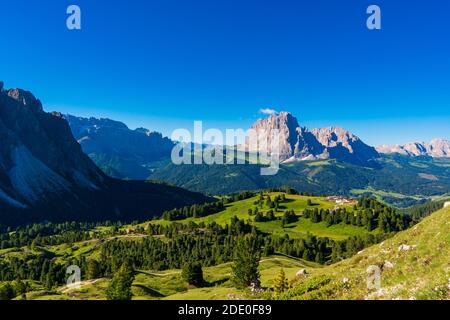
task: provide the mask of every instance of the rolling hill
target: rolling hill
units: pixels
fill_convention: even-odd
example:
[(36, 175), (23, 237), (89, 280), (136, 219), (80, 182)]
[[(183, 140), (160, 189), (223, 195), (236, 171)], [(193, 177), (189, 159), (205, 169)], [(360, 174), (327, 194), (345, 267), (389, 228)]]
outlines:
[[(399, 233), (392, 238), (366, 249), (359, 254), (351, 258), (324, 268), (311, 270), (311, 277), (296, 280), (293, 288), (284, 294), (283, 299), (450, 299), (450, 206), (431, 215), (410, 229)], [(367, 289), (367, 269), (371, 266), (378, 266), (381, 271), (381, 288)]]
[[(388, 208), (373, 201), (341, 203), (339, 199), (270, 192), (265, 194), (261, 203), (261, 196), (257, 195), (225, 204), (225, 208), (219, 212), (196, 218), (192, 217), (174, 221), (160, 219), (126, 225), (114, 223), (104, 224), (85, 224), (67, 223), (59, 225), (35, 225), (0, 234), (0, 277), (6, 282), (0, 282), (0, 288), (6, 283), (14, 283), (14, 270), (21, 270), (28, 287), (26, 297), (30, 300), (101, 300), (106, 298), (106, 289), (110, 283), (111, 269), (122, 259), (131, 258), (136, 266), (135, 278), (132, 285), (133, 299), (169, 299), (184, 300), (207, 299), (266, 299), (270, 298), (295, 299), (362, 299), (409, 298), (426, 299), (445, 298), (449, 267), (448, 254), (450, 244), (448, 219), (450, 214), (450, 207), (436, 212), (408, 230), (383, 235), (381, 228), (375, 228), (369, 231), (365, 225), (339, 222), (328, 224), (327, 219), (314, 222), (312, 217), (305, 217), (305, 211), (324, 210), (330, 216), (337, 208), (344, 209), (352, 216), (360, 216), (365, 209), (378, 207), (377, 212), (389, 212)], [(236, 231), (237, 236), (243, 232), (257, 232), (265, 242), (265, 249), (260, 261), (261, 286), (267, 290), (260, 295), (251, 294), (248, 290), (236, 289), (231, 280), (232, 251), (227, 253), (235, 238), (230, 224), (234, 219), (241, 231)], [(187, 259), (197, 259), (201, 257), (206, 284), (202, 287), (189, 286), (184, 280), (179, 266)], [(74, 263), (82, 267), (83, 279), (79, 288), (67, 288), (58, 281), (65, 278), (65, 267)], [(365, 289), (366, 270), (369, 265), (378, 265), (382, 270), (382, 288), (377, 291)], [(270, 288), (274, 285), (275, 278), (282, 267), (292, 287), (281, 296), (272, 296)], [(326, 244), (329, 257), (320, 263), (313, 262), (318, 257), (299, 253), (300, 247), (314, 245)], [(355, 246), (349, 254), (354, 256), (343, 261), (344, 254), (339, 258), (329, 246), (335, 247), (339, 243), (345, 246)], [(102, 270), (97, 277), (92, 278), (86, 275), (89, 260), (101, 261)], [(267, 217), (277, 197), (280, 197), (273, 219), (258, 222), (254, 213), (256, 206), (263, 217)], [(357, 244), (362, 239), (375, 238), (382, 235), (383, 242), (370, 247), (371, 243)], [(40, 270), (46, 266), (51, 269), (58, 283), (49, 283), (45, 272)], [(297, 220), (282, 223), (285, 212), (296, 212)], [(307, 269), (307, 276), (295, 276), (300, 269)], [(267, 246), (273, 246), (273, 250), (268, 250)], [(267, 201), (269, 195), (273, 202)], [(257, 230), (251, 231), (248, 226)]]
[[(400, 232), (391, 238), (361, 251), (353, 257), (330, 265), (324, 266), (308, 261), (279, 254), (262, 257), (259, 268), (263, 288), (271, 288), (280, 269), (283, 268), (290, 283), (291, 288), (276, 298), (284, 299), (450, 299), (450, 262), (448, 258), (450, 254), (450, 239), (449, 234), (450, 206), (434, 213), (410, 229)], [(231, 263), (227, 262), (204, 268), (204, 277), (208, 285), (201, 288), (189, 287), (182, 279), (180, 269), (156, 270), (137, 270), (132, 289), (133, 299), (142, 300), (162, 299), (178, 300), (220, 299), (224, 300), (269, 298), (270, 292), (255, 296), (246, 290), (237, 290), (230, 281), (231, 272)], [(32, 290), (26, 294), (28, 300), (102, 300), (106, 298), (105, 292), (109, 282), (109, 277), (82, 281), (79, 289), (69, 289), (64, 286), (49, 291), (40, 282), (31, 282)], [(44, 251), (35, 251), (25, 248), (18, 250), (0, 250), (0, 256), (4, 259), (26, 255), (49, 254), (62, 259), (86, 255), (95, 257), (103, 240), (98, 239), (73, 243), (71, 246), (63, 245), (46, 247)], [(372, 289), (367, 288), (367, 268), (377, 266), (381, 271), (381, 287)], [(127, 241), (139, 241), (138, 235), (122, 234), (123, 239)], [(307, 276), (296, 276), (300, 269), (307, 270)], [(101, 228), (96, 230), (106, 232), (107, 229)], [(124, 230), (133, 226), (123, 226)]]

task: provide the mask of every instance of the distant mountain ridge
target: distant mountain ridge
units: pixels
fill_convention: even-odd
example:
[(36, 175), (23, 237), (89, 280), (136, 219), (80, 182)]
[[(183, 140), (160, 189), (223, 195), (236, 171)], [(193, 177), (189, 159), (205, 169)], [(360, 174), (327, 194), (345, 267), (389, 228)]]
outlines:
[(381, 145), (377, 146), (378, 152), (388, 154), (398, 153), (399, 154), (409, 156), (427, 156), (435, 158), (450, 158), (450, 140), (440, 139), (433, 139), (430, 143), (420, 142), (416, 142), (408, 143), (403, 145), (399, 144), (393, 145)]
[[(437, 158), (423, 159), (395, 154), (390, 155), (379, 153), (372, 147), (367, 145), (355, 135), (345, 129), (337, 127), (310, 129), (300, 126), (298, 120), (290, 113), (284, 112), (255, 122), (252, 128), (270, 133), (273, 129), (279, 130), (281, 139), (280, 147), (282, 164), (279, 172), (275, 176), (265, 177), (260, 176), (260, 165), (176, 165), (171, 162), (170, 153), (153, 162), (148, 162), (142, 157), (130, 156), (124, 157), (125, 151), (132, 144), (139, 155), (139, 146), (145, 146), (147, 142), (138, 131), (146, 133), (146, 129), (131, 130), (123, 123), (106, 119), (69, 119), (74, 134), (85, 151), (98, 166), (109, 175), (119, 178), (133, 176), (143, 179), (152, 179), (167, 182), (194, 191), (207, 192), (214, 195), (232, 193), (237, 191), (273, 188), (288, 185), (301, 191), (323, 194), (355, 195), (375, 196), (388, 203), (400, 206), (406, 206), (422, 202), (429, 197), (450, 193), (450, 168), (446, 157), (442, 162)], [(111, 130), (113, 135), (139, 136), (139, 143), (116, 143), (127, 140), (120, 137), (108, 138)], [(160, 150), (158, 146), (146, 150)], [(112, 147), (119, 148), (119, 152)]]
[(0, 224), (10, 225), (44, 221), (64, 221), (79, 220), (90, 221), (147, 218), (160, 214), (165, 210), (184, 205), (209, 201), (210, 199), (202, 195), (166, 185), (135, 181), (125, 181), (113, 179), (104, 174), (82, 150), (80, 146), (74, 138), (68, 124), (61, 114), (56, 112), (48, 113), (44, 111), (41, 102), (30, 92), (20, 89), (5, 90), (0, 81), (0, 135), (1, 139), (0, 150)]
[(163, 137), (161, 133), (151, 131), (144, 128), (140, 128), (133, 130), (129, 129), (124, 123), (108, 119), (86, 118), (69, 115), (62, 116), (68, 121), (75, 139), (79, 142), (84, 152), (92, 158), (96, 163), (100, 167), (109, 175), (118, 178), (124, 178), (142, 180), (147, 179), (151, 173), (150, 163), (169, 157), (174, 144), (169, 138)]
[[(336, 159), (345, 162), (361, 165), (367, 165), (370, 161), (379, 157), (378, 152), (372, 147), (365, 144), (360, 138), (343, 128), (337, 127), (322, 128), (309, 130), (308, 128), (300, 126), (297, 119), (290, 112), (282, 112), (271, 115), (267, 118), (257, 120), (251, 128), (257, 132), (259, 137), (258, 145), (253, 141), (247, 140), (247, 148), (251, 151), (265, 151), (269, 153), (274, 152), (271, 148), (273, 134), (276, 129), (279, 133), (279, 144), (280, 160), (284, 162), (299, 160)], [(259, 150), (257, 145), (261, 146), (261, 139), (268, 138), (268, 146), (266, 150)]]

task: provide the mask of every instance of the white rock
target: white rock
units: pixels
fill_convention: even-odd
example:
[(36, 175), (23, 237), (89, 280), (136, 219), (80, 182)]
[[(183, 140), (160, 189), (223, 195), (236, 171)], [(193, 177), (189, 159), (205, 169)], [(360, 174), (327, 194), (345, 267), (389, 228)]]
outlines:
[(296, 273), (296, 277), (304, 276), (308, 275), (308, 273), (306, 269), (302, 269), (300, 270)]
[(398, 251), (408, 251), (416, 248), (416, 245), (409, 245), (403, 244), (399, 246)]

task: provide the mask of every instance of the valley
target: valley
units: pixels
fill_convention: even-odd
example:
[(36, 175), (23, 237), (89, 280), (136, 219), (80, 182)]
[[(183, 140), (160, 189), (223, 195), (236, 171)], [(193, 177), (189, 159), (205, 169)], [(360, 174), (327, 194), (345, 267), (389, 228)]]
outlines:
[[(450, 213), (449, 208), (443, 209), (413, 227), (401, 224), (394, 212), (384, 216), (390, 209), (370, 199), (337, 204), (335, 199), (294, 194), (290, 192), (272, 191), (236, 194), (219, 200), (225, 204), (222, 211), (204, 216), (200, 207), (195, 206), (179, 211), (198, 216), (174, 219), (175, 210), (164, 213), (164, 218), (130, 224), (112, 223), (86, 224), (82, 223), (48, 224), (4, 230), (0, 233), (0, 294), (4, 294), (5, 286), (17, 287), (17, 278), (24, 284), (25, 292), (14, 299), (43, 300), (100, 300), (107, 299), (111, 278), (125, 260), (132, 261), (134, 275), (130, 291), (134, 300), (156, 299), (193, 300), (200, 299), (290, 299), (294, 297), (332, 299), (341, 297), (361, 299), (384, 298), (385, 292), (372, 294), (362, 287), (365, 274), (365, 266), (371, 263), (377, 265), (385, 259), (395, 264), (395, 274), (388, 273), (388, 284), (394, 286), (400, 279), (408, 260), (413, 266), (416, 262), (394, 253), (401, 244), (417, 245), (418, 259), (437, 259), (436, 263), (449, 263), (435, 250), (438, 246), (448, 251), (448, 222), (442, 223)], [(234, 249), (240, 239), (255, 236), (262, 244), (258, 265), (261, 293), (253, 293), (246, 288), (237, 287), (233, 281)], [(184, 278), (182, 268), (184, 261), (201, 261), (204, 283), (200, 286), (189, 285)], [(80, 265), (82, 278), (78, 289), (65, 287), (65, 268), (70, 264)], [(416, 292), (420, 295), (433, 294), (428, 287), (445, 281), (439, 270)], [(281, 268), (290, 286), (275, 296), (274, 287)], [(370, 209), (375, 224), (371, 224), (364, 214)], [(432, 226), (439, 232), (430, 239)], [(414, 239), (419, 236), (425, 238), (423, 245)], [(342, 277), (348, 278), (350, 282), (342, 285)], [(386, 291), (393, 297), (401, 292)], [(299, 276), (300, 270), (305, 270), (307, 276)], [(346, 217), (359, 217), (345, 222)], [(350, 293), (347, 286), (356, 287)], [(379, 221), (386, 218), (387, 226)], [(421, 271), (414, 272), (418, 277)]]
[(275, 176), (261, 176), (260, 171), (265, 165), (250, 164), (244, 165), (236, 164), (238, 159), (243, 158), (257, 147), (248, 143), (243, 151), (241, 146), (236, 146), (238, 151), (232, 164), (174, 164), (171, 159), (171, 149), (176, 143), (158, 133), (142, 128), (131, 130), (123, 123), (108, 119), (82, 118), (70, 115), (65, 115), (75, 138), (80, 144), (84, 152), (107, 174), (116, 178), (161, 181), (193, 191), (219, 195), (242, 191), (272, 188), (288, 185), (293, 188), (318, 195), (335, 194), (350, 196), (374, 196), (379, 200), (397, 207), (408, 207), (450, 194), (450, 141), (443, 139), (436, 139), (429, 143), (412, 143), (405, 146), (381, 146), (376, 149), (367, 145), (358, 137), (343, 128), (335, 127), (310, 129), (300, 126), (298, 120), (290, 112), (282, 112), (267, 118), (257, 120), (251, 129), (262, 134), (271, 135), (275, 129), (280, 131), (281, 167)]
[[(187, 189), (215, 194), (225, 194), (245, 190), (263, 189), (287, 185), (293, 188), (318, 195), (336, 194), (348, 196), (374, 196), (381, 201), (397, 207), (407, 207), (450, 194), (450, 160), (445, 158), (440, 159), (424, 158), (413, 158), (397, 155), (383, 155), (376, 161), (377, 167), (364, 167), (334, 160), (299, 161), (282, 164), (277, 175), (269, 177), (258, 176), (259, 166), (225, 165), (215, 165), (211, 166), (201, 165), (192, 166), (186, 165), (175, 166), (168, 161), (163, 165), (155, 169), (149, 178), (158, 181), (164, 181)], [(432, 180), (425, 178), (429, 176), (436, 177)]]
[[(213, 299), (448, 299), (448, 207), (442, 210), (450, 195), (450, 165), (445, 142), (435, 140), (425, 148), (431, 154), (417, 153), (410, 146), (394, 148), (409, 151), (381, 154), (347, 130), (337, 127), (310, 129), (301, 126), (290, 113), (282, 112), (257, 121), (251, 128), (265, 132), (281, 130), (283, 161), (276, 176), (261, 176), (260, 170), (264, 163), (220, 165), (175, 165), (167, 155), (176, 143), (157, 133), (142, 128), (131, 130), (125, 124), (107, 119), (84, 118), (45, 112), (41, 103), (32, 93), (21, 89), (4, 89), (0, 82), (0, 132), (3, 142), (0, 152), (0, 300), (180, 300)], [(368, 289), (364, 283), (368, 267), (382, 271), (385, 288)], [(237, 153), (236, 157), (246, 157), (246, 153)]]

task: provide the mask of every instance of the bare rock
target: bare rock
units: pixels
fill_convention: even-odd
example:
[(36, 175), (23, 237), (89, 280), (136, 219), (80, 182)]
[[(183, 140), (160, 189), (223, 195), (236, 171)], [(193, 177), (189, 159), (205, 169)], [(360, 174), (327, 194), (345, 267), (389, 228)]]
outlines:
[(302, 277), (302, 276), (304, 277), (308, 275), (309, 274), (306, 269), (301, 269), (296, 273), (296, 277)]
[(272, 145), (275, 134), (278, 130), (279, 138), (278, 144), (280, 156), (280, 160), (288, 162), (299, 160), (334, 159), (357, 164), (367, 164), (368, 161), (379, 156), (378, 152), (372, 147), (365, 144), (356, 136), (343, 128), (333, 127), (310, 130), (300, 126), (297, 119), (290, 112), (281, 112), (264, 119), (260, 119), (255, 122), (251, 128), (257, 135), (258, 139), (247, 139), (246, 144), (247, 150), (251, 152), (265, 152), (271, 155), (273, 151)]
[(419, 156), (442, 157), (450, 157), (450, 140), (440, 139), (435, 139), (428, 143), (422, 142), (413, 142), (402, 145), (383, 145), (377, 146), (377, 151), (381, 153), (391, 154), (396, 153), (408, 156), (412, 156), (414, 157)]
[(407, 251), (412, 250), (416, 248), (416, 245), (412, 245), (402, 244), (398, 247), (398, 251)]

